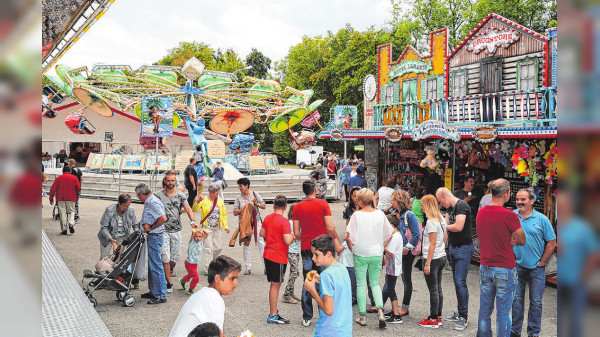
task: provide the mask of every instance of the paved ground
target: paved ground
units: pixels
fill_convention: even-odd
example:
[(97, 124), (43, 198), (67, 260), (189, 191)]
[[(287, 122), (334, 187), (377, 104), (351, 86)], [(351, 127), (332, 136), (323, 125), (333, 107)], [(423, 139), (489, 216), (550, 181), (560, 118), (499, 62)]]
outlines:
[[(240, 276), (239, 284), (232, 296), (224, 297), (227, 310), (225, 320), (225, 335), (232, 337), (249, 328), (256, 336), (311, 336), (314, 332), (314, 324), (307, 328), (301, 326), (301, 304), (288, 304), (280, 303), (279, 310), (282, 315), (291, 320), (291, 324), (282, 326), (266, 324), (266, 319), (268, 312), (268, 284), (263, 274), (257, 247), (252, 246), (253, 274), (249, 276)], [(126, 308), (116, 301), (114, 292), (102, 291), (95, 293), (98, 301), (97, 310), (108, 328), (114, 336), (167, 336), (187, 295), (181, 290), (175, 289), (173, 293), (168, 295), (168, 302), (158, 306), (149, 306), (137, 296), (147, 290), (147, 282), (142, 282), (141, 289), (133, 292), (138, 301), (133, 308)], [(60, 236), (60, 223), (51, 219), (52, 208), (45, 197), (42, 217), (43, 227), (71, 272), (77, 280), (81, 280), (83, 269), (92, 269), (99, 258), (99, 243), (96, 236), (99, 228), (99, 221), (103, 211), (110, 201), (81, 199), (81, 218), (76, 227), (76, 235), (68, 237)], [(429, 299), (423, 276), (418, 270), (413, 270), (414, 292), (410, 311), (411, 315), (406, 317), (403, 324), (388, 326), (386, 331), (377, 330), (375, 315), (367, 316), (368, 327), (354, 326), (354, 336), (417, 336), (474, 336), (476, 332), (476, 322), (479, 303), (478, 268), (472, 265), (468, 279), (471, 298), (469, 308), (471, 315), (468, 328), (461, 332), (452, 330), (451, 324), (445, 324), (441, 329), (429, 330), (418, 326), (416, 322), (428, 315)], [(546, 288), (544, 299), (544, 311), (541, 336), (556, 336), (557, 317), (556, 302), (556, 289)], [(443, 275), (444, 305), (444, 316), (456, 308), (456, 298), (450, 272), (445, 270)], [(345, 224), (341, 216), (343, 204), (338, 202), (330, 204), (338, 232), (342, 232)], [(222, 253), (230, 256), (238, 261), (243, 262), (241, 247), (229, 248), (225, 241)], [(229, 226), (235, 228), (236, 219), (231, 214), (232, 207), (228, 204)], [(181, 263), (176, 266), (176, 273), (181, 276), (185, 271), (182, 258)], [(133, 204), (136, 214), (141, 215), (142, 205)], [(301, 281), (300, 277), (296, 282), (296, 294), (300, 295)], [(396, 290), (401, 297), (403, 286), (399, 280)], [(202, 278), (199, 287), (207, 285), (207, 280)], [(189, 231), (184, 231), (184, 242), (188, 240)], [(273, 206), (267, 205), (267, 211), (271, 210)], [(189, 223), (184, 215), (184, 223)], [(389, 302), (386, 306), (386, 312), (390, 306)], [(263, 211), (263, 217), (269, 212)]]

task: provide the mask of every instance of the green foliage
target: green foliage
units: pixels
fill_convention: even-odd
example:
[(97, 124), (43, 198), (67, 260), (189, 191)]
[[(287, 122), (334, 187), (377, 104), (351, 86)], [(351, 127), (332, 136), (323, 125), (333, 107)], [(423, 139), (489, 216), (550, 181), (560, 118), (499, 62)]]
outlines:
[(205, 65), (207, 69), (212, 69), (215, 65), (214, 51), (208, 44), (192, 41), (194, 42), (180, 42), (178, 46), (169, 50), (167, 55), (155, 63), (159, 65), (176, 66), (183, 66), (188, 59), (195, 57)]
[(241, 59), (233, 49), (228, 49), (223, 53), (219, 48), (214, 54), (215, 66), (210, 70), (214, 70), (233, 73), (235, 71), (244, 67), (243, 61)]
[(267, 77), (268, 71), (271, 67), (271, 59), (267, 57), (262, 53), (254, 48), (253, 48), (250, 54), (247, 55), (245, 61), (246, 66), (251, 66), (252, 68), (247, 71), (247, 76), (258, 78), (262, 78), (263, 79)]
[(281, 132), (272, 134), (273, 138), (273, 142), (272, 151), (273, 152), (288, 160), (293, 161), (295, 158), (295, 151), (291, 149), (289, 142), (289, 132)]

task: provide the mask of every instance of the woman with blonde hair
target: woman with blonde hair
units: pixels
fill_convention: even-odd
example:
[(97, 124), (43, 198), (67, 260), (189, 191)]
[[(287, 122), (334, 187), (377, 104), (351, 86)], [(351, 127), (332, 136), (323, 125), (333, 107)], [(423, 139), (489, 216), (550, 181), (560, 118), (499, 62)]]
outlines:
[(441, 313), (443, 304), (442, 284), (442, 274), (446, 261), (445, 243), (447, 239), (446, 229), (445, 231), (446, 224), (440, 212), (437, 199), (431, 194), (424, 196), (421, 200), (421, 205), (427, 219), (423, 232), (422, 252), (425, 259), (423, 271), (430, 296), (430, 315), (419, 323), (420, 326), (431, 328), (437, 328), (442, 325)]
[(357, 192), (357, 197), (358, 205), (361, 209), (354, 212), (350, 220), (346, 230), (346, 238), (348, 245), (354, 256), (354, 263), (357, 280), (357, 297), (360, 315), (355, 322), (364, 327), (366, 323), (366, 280), (368, 271), (370, 285), (378, 312), (379, 328), (386, 328), (386, 322), (383, 311), (382, 291), (379, 284), (380, 270), (381, 272), (384, 248), (391, 239), (393, 232), (393, 228), (383, 211), (372, 208), (373, 192), (367, 188), (363, 188)]
[[(399, 318), (409, 314), (409, 307), (411, 300), (413, 289), (411, 274), (415, 257), (411, 250), (416, 247), (420, 241), (421, 233), (419, 229), (419, 224), (415, 214), (411, 211), (412, 207), (410, 196), (406, 191), (400, 190), (395, 190), (392, 195), (392, 205), (398, 212), (391, 215), (397, 218), (398, 224), (398, 228), (403, 238), (404, 247), (402, 261), (402, 279), (404, 286), (404, 293)], [(407, 238), (407, 229), (410, 230), (410, 238)]]

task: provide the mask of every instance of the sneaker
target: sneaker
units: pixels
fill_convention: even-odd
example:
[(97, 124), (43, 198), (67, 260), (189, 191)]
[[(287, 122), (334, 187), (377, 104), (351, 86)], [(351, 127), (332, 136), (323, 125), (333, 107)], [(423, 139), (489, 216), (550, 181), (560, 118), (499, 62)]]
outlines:
[(402, 317), (394, 315), (392, 315), (386, 319), (386, 322), (392, 324), (399, 324), (403, 323)]
[(444, 325), (443, 324), (441, 317), (438, 317), (436, 320), (438, 324), (440, 327)]
[(167, 293), (172, 293), (173, 289), (173, 284), (171, 283), (167, 283), (166, 290)]
[(311, 319), (303, 319), (302, 321), (302, 325), (305, 327), (309, 327), (311, 324)]
[(289, 320), (288, 320), (284, 318), (278, 314), (277, 314), (273, 316), (268, 316), (267, 321), (267, 323), (286, 324), (289, 324)]
[(63, 230), (65, 231), (61, 231), (60, 235), (61, 234), (62, 235), (66, 235), (64, 236), (68, 235), (67, 230)]
[(386, 320), (384, 316), (383, 311), (379, 312), (378, 314), (379, 328), (381, 329), (385, 329), (387, 325)]
[(71, 234), (75, 233), (75, 230), (73, 225), (69, 225), (69, 231)]
[(185, 282), (184, 282), (182, 278), (179, 278), (179, 283), (181, 287), (182, 290), (186, 290), (185, 284), (187, 283)]
[(292, 295), (290, 296), (298, 302), (301, 302), (302, 301), (301, 297), (299, 297), (295, 295)]
[(464, 317), (460, 317), (459, 316), (458, 321), (454, 326), (454, 330), (462, 331), (463, 330), (467, 327), (468, 323), (467, 324), (467, 319), (463, 318)]
[(152, 293), (148, 292), (146, 293), (141, 294), (141, 298), (154, 299), (155, 299), (155, 297)]
[(283, 301), (281, 302), (292, 304), (296, 304), (299, 302), (290, 296), (283, 296), (281, 300)]
[(393, 310), (389, 312), (384, 314), (384, 317), (387, 318), (394, 316), (393, 311)]
[(433, 319), (427, 318), (425, 319), (424, 319), (418, 323), (420, 326), (430, 328), (439, 328), (439, 323), (438, 325), (437, 319), (431, 320)]
[(194, 293), (197, 291), (193, 289), (189, 289), (189, 290), (185, 292), (189, 295), (195, 294)]
[(167, 301), (166, 297), (165, 299), (155, 299), (157, 298), (148, 300), (147, 304), (159, 304), (166, 303)]
[(459, 313), (457, 312), (453, 312), (453, 313), (445, 319), (448, 321), (453, 322), (457, 322), (459, 318)]

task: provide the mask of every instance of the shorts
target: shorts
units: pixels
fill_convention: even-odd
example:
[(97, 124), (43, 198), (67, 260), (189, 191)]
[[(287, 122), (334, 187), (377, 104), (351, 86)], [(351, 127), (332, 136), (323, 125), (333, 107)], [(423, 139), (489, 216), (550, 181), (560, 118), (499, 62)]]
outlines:
[(181, 239), (182, 231), (170, 233), (164, 232), (163, 235), (164, 240), (161, 251), (161, 259), (163, 263), (173, 262), (177, 262), (178, 259), (181, 255), (181, 243), (182, 243)]
[(264, 262), (267, 276), (267, 281), (270, 282), (282, 283), (284, 281), (285, 271), (286, 273), (287, 264), (282, 264), (274, 262), (268, 259), (264, 258)]

